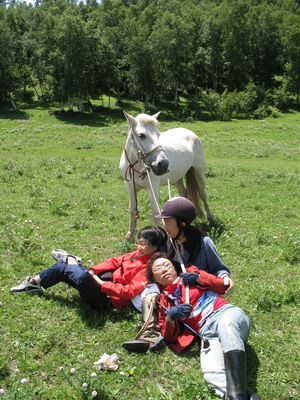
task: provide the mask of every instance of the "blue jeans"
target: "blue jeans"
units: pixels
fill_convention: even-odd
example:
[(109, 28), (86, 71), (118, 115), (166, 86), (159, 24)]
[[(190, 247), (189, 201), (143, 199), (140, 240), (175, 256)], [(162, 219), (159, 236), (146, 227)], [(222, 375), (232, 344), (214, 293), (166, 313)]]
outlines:
[(212, 386), (215, 393), (222, 398), (226, 392), (226, 378), (223, 353), (233, 350), (240, 350), (245, 351), (245, 343), (248, 337), (250, 328), (249, 319), (243, 310), (233, 305), (225, 305), (218, 310), (209, 317), (200, 332), (202, 338), (202, 342), (200, 358), (201, 362), (201, 367), (205, 381)]
[(110, 298), (107, 297), (101, 290), (99, 286), (93, 278), (88, 272), (88, 268), (83, 267), (76, 264), (69, 265), (65, 263), (58, 263), (43, 271), (39, 274), (41, 279), (41, 286), (44, 288), (48, 288), (55, 285), (60, 282), (64, 282), (78, 290), (79, 294), (84, 300), (87, 303), (93, 308), (99, 311), (101, 311), (112, 307)]

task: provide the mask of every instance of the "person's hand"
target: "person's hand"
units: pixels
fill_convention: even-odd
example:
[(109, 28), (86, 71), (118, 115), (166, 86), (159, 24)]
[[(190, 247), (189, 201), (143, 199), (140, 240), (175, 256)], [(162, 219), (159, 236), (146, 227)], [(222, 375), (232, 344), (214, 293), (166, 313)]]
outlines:
[(171, 321), (175, 320), (175, 319), (188, 317), (190, 315), (192, 308), (191, 304), (185, 304), (180, 304), (176, 306), (174, 306), (167, 310), (167, 314)]
[(199, 274), (195, 272), (186, 272), (184, 273), (180, 273), (179, 275), (182, 279), (185, 286), (192, 284), (196, 284), (198, 280), (199, 276)]
[(234, 288), (234, 282), (227, 276), (223, 278), (224, 280), (224, 285), (228, 287), (225, 292), (226, 295), (230, 295), (233, 292)]
[(92, 270), (89, 270), (89, 274), (92, 275), (92, 276), (96, 282), (100, 285), (101, 285), (105, 282), (104, 281), (100, 279), (96, 273)]

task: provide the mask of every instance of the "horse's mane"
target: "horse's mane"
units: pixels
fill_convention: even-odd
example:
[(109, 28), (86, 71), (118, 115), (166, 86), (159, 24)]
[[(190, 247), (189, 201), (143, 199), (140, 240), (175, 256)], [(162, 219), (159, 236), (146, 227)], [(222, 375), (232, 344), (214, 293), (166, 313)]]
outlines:
[(158, 124), (158, 120), (152, 116), (151, 116), (147, 114), (141, 114), (137, 115), (136, 119), (138, 119), (141, 123), (146, 124), (150, 124), (154, 125), (154, 126)]

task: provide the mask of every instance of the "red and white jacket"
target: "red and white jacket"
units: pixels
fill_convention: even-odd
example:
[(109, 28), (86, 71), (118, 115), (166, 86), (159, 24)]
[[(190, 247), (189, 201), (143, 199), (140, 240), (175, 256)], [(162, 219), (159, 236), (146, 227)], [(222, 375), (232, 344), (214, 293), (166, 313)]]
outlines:
[(99, 264), (93, 266), (88, 270), (93, 270), (98, 275), (108, 271), (112, 271), (112, 282), (106, 281), (101, 285), (101, 292), (102, 292), (111, 297), (114, 306), (117, 308), (125, 307), (129, 304), (131, 299), (142, 292), (147, 285), (146, 274), (145, 275), (147, 261), (150, 259), (151, 255), (146, 255), (140, 256), (138, 251), (133, 251), (135, 252), (128, 253), (118, 257), (111, 258)]
[[(200, 279), (203, 285), (190, 285), (189, 288), (190, 303), (193, 307), (190, 316), (183, 321), (197, 332), (200, 333), (201, 329), (206, 322), (207, 318), (218, 309), (229, 302), (219, 295), (224, 293), (227, 288), (224, 284), (224, 280), (211, 274), (199, 270), (195, 271), (194, 267), (188, 267), (187, 272), (200, 272)], [(161, 334), (171, 345), (176, 351), (180, 352), (191, 343), (194, 337), (193, 333), (176, 319), (172, 324), (166, 317), (166, 312), (164, 308), (168, 309), (175, 305), (186, 303), (186, 288), (179, 276), (172, 284), (162, 290), (160, 300), (161, 307), (158, 308), (159, 323), (161, 327)]]

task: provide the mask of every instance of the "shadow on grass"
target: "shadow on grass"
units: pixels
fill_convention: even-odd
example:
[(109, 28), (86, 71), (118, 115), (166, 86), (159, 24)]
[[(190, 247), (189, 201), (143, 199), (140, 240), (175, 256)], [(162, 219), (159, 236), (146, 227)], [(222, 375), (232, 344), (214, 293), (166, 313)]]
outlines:
[(103, 107), (93, 107), (94, 111), (92, 113), (86, 112), (62, 111), (54, 111), (49, 114), (53, 115), (57, 120), (69, 124), (82, 126), (97, 127), (110, 125), (114, 123), (121, 123), (123, 120), (125, 124), (125, 118), (122, 109), (110, 109)]
[(23, 110), (15, 111), (7, 106), (3, 107), (1, 107), (0, 112), (0, 119), (15, 120), (28, 120), (30, 119), (30, 115), (25, 111)]
[(43, 292), (43, 296), (48, 302), (53, 300), (59, 303), (63, 306), (70, 308), (75, 309), (77, 313), (85, 324), (90, 328), (97, 329), (102, 329), (108, 321), (112, 322), (131, 321), (136, 313), (131, 307), (127, 307), (124, 309), (117, 309), (115, 308), (105, 309), (102, 311), (96, 310), (92, 308), (79, 296), (69, 299), (61, 295), (47, 292)]
[(256, 392), (257, 382), (257, 376), (258, 370), (260, 363), (257, 355), (255, 350), (250, 344), (246, 344), (247, 362), (247, 369), (248, 387), (252, 389), (255, 393)]

